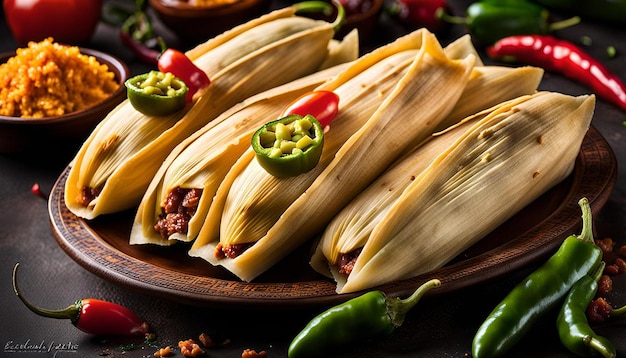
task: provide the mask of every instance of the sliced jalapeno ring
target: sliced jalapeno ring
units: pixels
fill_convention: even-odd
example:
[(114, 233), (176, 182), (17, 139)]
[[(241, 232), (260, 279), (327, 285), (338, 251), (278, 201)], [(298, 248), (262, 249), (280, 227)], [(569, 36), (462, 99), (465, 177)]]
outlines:
[(311, 115), (302, 116), (294, 114), (269, 122), (255, 132), (252, 138), (252, 147), (255, 152), (258, 163), (270, 174), (277, 177), (292, 177), (312, 170), (318, 163), (322, 154), (324, 134), (321, 124)]
[(189, 89), (184, 82), (169, 72), (165, 73), (158, 71), (150, 71), (150, 72), (132, 77), (125, 82), (127, 89), (127, 97), (135, 109), (144, 114), (152, 116), (162, 116), (174, 113), (182, 109), (186, 104), (186, 95)]

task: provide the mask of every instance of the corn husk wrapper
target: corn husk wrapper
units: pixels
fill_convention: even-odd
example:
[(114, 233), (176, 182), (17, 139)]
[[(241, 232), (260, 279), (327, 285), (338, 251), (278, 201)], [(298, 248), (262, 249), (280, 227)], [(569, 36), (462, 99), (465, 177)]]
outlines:
[(499, 109), (478, 122), (440, 155), (406, 188), (373, 228), (346, 281), (338, 281), (337, 292), (342, 293), (359, 291), (382, 284), (418, 275), (440, 267), (472, 245), (549, 189), (566, 178), (571, 173), (583, 139), (593, 116), (595, 101), (594, 95), (574, 97), (558, 93), (541, 92), (520, 103)]
[[(433, 34), (424, 30), (419, 32), (421, 38), (419, 50), (404, 74), (389, 93), (384, 94), (385, 98), (369, 119), (344, 143), (330, 162), (315, 178), (308, 190), (300, 195), (284, 212), (272, 227), (256, 240), (236, 235), (229, 237), (220, 236), (220, 243), (227, 244), (244, 242), (256, 242), (252, 246), (235, 258), (220, 260), (216, 263), (224, 266), (243, 280), (250, 281), (277, 262), (321, 229), (335, 213), (373, 180), (404, 151), (430, 135), (439, 122), (449, 113), (461, 95), (472, 73), (475, 56), (460, 60), (452, 60), (447, 57)], [(235, 227), (255, 220), (254, 213), (261, 211), (282, 212), (273, 208), (272, 197), (265, 194), (256, 199), (244, 217), (233, 222)], [(199, 256), (209, 260), (213, 250), (207, 244), (204, 252), (197, 247), (197, 240), (189, 254)], [(341, 121), (339, 117), (332, 125), (324, 142), (331, 140), (334, 131)], [(252, 169), (261, 176), (266, 175), (262, 170)], [(378, 146), (382, 149), (372, 152), (370, 148)], [(255, 161), (251, 161), (247, 168), (254, 168)]]
[[(123, 211), (137, 205), (154, 175), (171, 150), (194, 132), (213, 120), (233, 105), (253, 95), (317, 71), (328, 58), (329, 45), (334, 34), (333, 25), (327, 22), (296, 16), (289, 9), (280, 10), (235, 28), (188, 52), (194, 63), (208, 74), (212, 81), (205, 92), (184, 110), (168, 116), (154, 117), (144, 115), (135, 110), (127, 99), (114, 109), (95, 129), (79, 150), (72, 163), (65, 187), (65, 201), (68, 208), (77, 216), (91, 220), (99, 215)], [(81, 204), (82, 192), (85, 187), (100, 191), (88, 205)]]
[[(197, 131), (174, 148), (157, 172), (147, 189), (139, 205), (131, 231), (130, 244), (154, 244), (166, 246), (179, 241), (187, 242), (193, 240), (200, 230), (218, 186), (230, 168), (241, 156), (250, 145), (250, 137), (254, 131), (272, 118), (279, 116), (281, 109), (285, 107), (295, 98), (315, 88), (346, 68), (349, 64), (342, 64), (323, 70), (281, 86), (276, 87), (251, 97), (232, 107), (221, 115), (217, 125), (208, 125)], [(153, 228), (159, 218), (168, 193), (175, 188), (202, 189), (202, 195), (195, 214), (191, 219), (186, 233), (175, 233), (165, 239)]]

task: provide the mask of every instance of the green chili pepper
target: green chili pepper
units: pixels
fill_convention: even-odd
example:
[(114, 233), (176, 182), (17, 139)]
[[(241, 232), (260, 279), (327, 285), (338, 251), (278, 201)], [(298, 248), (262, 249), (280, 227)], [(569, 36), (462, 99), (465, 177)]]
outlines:
[(432, 279), (423, 284), (407, 299), (389, 298), (381, 291), (371, 291), (333, 307), (320, 314), (308, 323), (305, 327), (294, 339), (291, 343), (288, 352), (288, 358), (313, 357), (321, 357), (346, 344), (362, 340), (391, 334), (397, 327), (401, 326), (407, 313), (423, 296), (429, 290), (440, 286), (441, 282), (437, 279)]
[(255, 152), (258, 163), (270, 174), (277, 177), (292, 177), (312, 170), (319, 162), (322, 152), (324, 140), (324, 131), (320, 123), (311, 115), (301, 116), (296, 114), (292, 114), (266, 124), (256, 131), (252, 138), (252, 147)]
[(130, 102), (136, 110), (150, 116), (162, 116), (171, 114), (185, 107), (188, 88), (184, 82), (169, 72), (165, 73), (158, 71), (150, 71), (150, 72), (132, 77), (125, 82), (127, 89), (127, 96)]
[(594, 271), (584, 276), (573, 285), (565, 300), (557, 318), (557, 328), (561, 342), (568, 349), (575, 354), (582, 357), (592, 356), (598, 353), (607, 358), (616, 356), (616, 351), (614, 346), (607, 338), (597, 335), (589, 325), (586, 315), (586, 309), (596, 294), (598, 287), (598, 281), (603, 271), (605, 265), (602, 262)]
[(590, 205), (586, 197), (578, 200), (582, 211), (583, 228), (579, 236), (571, 235), (564, 240), (557, 252), (516, 286), (492, 311), (477, 331), (472, 344), (472, 358), (494, 357), (502, 355), (507, 351), (526, 334), (535, 322), (547, 312), (555, 308), (578, 280), (595, 268), (601, 263), (602, 255), (601, 249), (595, 245), (592, 228), (592, 217)]
[(486, 45), (491, 44), (502, 38), (515, 35), (548, 34), (556, 30), (571, 26), (579, 22), (581, 18), (575, 17), (557, 22), (549, 22), (550, 13), (547, 9), (537, 4), (522, 0), (483, 0), (471, 4), (466, 11), (466, 18), (447, 15), (444, 11), (438, 14), (442, 20), (457, 24), (464, 24), (477, 42)]

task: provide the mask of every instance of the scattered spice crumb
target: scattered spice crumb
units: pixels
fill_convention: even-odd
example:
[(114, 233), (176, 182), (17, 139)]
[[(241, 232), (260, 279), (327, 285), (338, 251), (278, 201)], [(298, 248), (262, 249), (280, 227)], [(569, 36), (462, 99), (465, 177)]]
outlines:
[(267, 355), (266, 351), (261, 351), (257, 353), (255, 350), (249, 349), (245, 349), (242, 353), (242, 358), (260, 358), (267, 357)]
[(615, 58), (617, 54), (617, 51), (615, 47), (613, 46), (608, 46), (607, 49), (607, 54), (610, 59)]
[(197, 357), (204, 354), (205, 353), (196, 342), (193, 339), (189, 339), (184, 341), (179, 341), (178, 346), (181, 352), (181, 354), (185, 357)]
[(158, 358), (165, 357), (169, 357), (174, 355), (174, 352), (172, 351), (170, 346), (169, 346), (160, 349), (154, 353), (154, 357)]
[(205, 333), (201, 333), (199, 337), (199, 340), (203, 347), (208, 348), (212, 348), (221, 347), (226, 345), (230, 343), (230, 340), (228, 339), (223, 340), (221, 343), (216, 342), (212, 337)]

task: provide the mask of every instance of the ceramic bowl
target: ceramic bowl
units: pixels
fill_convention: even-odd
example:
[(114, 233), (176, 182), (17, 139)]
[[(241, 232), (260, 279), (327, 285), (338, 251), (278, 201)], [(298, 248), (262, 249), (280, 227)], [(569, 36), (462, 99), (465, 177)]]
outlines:
[[(130, 71), (126, 64), (114, 56), (95, 50), (84, 48), (80, 48), (81, 53), (95, 57), (102, 64), (106, 64), (115, 75), (116, 82), (120, 84), (119, 88), (107, 98), (91, 107), (63, 115), (40, 118), (24, 118), (0, 116), (0, 153), (8, 153), (25, 151), (44, 146), (55, 146), (62, 145), (70, 141), (75, 142), (86, 138), (99, 122), (115, 107), (126, 98), (125, 80), (130, 76)], [(5, 63), (10, 58), (15, 56), (15, 52), (0, 54), (0, 63)]]
[(195, 6), (181, 0), (149, 0), (150, 5), (164, 24), (177, 35), (182, 42), (190, 44), (201, 43), (238, 25), (268, 12), (271, 0), (236, 0), (208, 6)]

